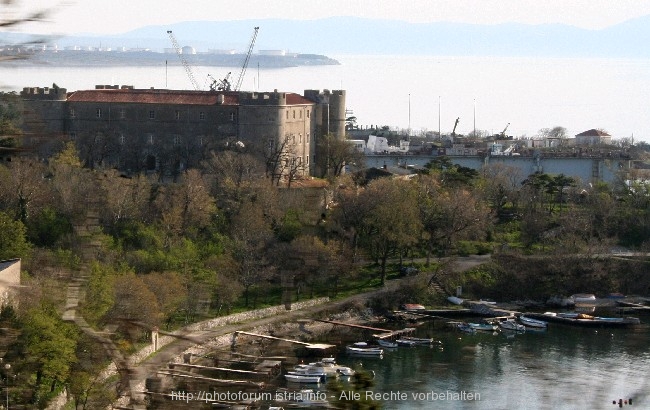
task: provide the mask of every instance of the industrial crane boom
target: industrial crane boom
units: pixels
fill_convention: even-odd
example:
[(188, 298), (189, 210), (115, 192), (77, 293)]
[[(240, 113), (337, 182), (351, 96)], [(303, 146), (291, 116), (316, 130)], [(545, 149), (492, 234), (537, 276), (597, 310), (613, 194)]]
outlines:
[(192, 72), (190, 65), (182, 55), (182, 50), (179, 45), (172, 31), (168, 29), (167, 33), (169, 36), (173, 46), (187, 74), (195, 90), (202, 90), (195, 78)]
[(455, 122), (454, 127), (452, 131), (452, 136), (455, 136), (455, 131), (458, 125), (460, 119), (458, 118), (460, 117), (458, 117)]
[(250, 58), (256, 39), (258, 33), (259, 27), (255, 27), (253, 35), (246, 55), (238, 78), (234, 88), (235, 91), (239, 91), (249, 62)]

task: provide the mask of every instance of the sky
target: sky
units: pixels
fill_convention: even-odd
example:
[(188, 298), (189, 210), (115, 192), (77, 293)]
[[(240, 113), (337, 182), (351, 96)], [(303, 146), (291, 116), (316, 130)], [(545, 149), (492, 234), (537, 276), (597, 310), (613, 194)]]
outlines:
[(45, 22), (22, 24), (19, 31), (35, 33), (70, 34), (86, 33), (101, 34), (120, 34), (146, 25), (161, 25), (184, 21), (217, 21), (276, 18), (299, 19), (307, 20), (337, 16), (352, 16), (400, 20), (411, 22), (454, 22), (480, 24), (497, 24), (511, 22), (533, 24), (560, 23), (588, 29), (599, 29), (638, 17), (650, 14), (650, 0), (407, 0), (212, 0), (31, 0), (3, 0), (0, 4), (0, 19), (23, 17), (35, 11), (50, 10)]

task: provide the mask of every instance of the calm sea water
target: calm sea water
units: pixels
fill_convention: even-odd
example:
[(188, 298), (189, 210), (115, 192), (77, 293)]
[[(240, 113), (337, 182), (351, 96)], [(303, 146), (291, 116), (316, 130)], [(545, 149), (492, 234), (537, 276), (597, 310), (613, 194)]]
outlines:
[[(551, 324), (546, 332), (530, 332), (509, 337), (480, 332), (471, 335), (453, 331), (440, 330), (440, 323), (426, 325), (417, 331), (423, 335), (431, 335), (443, 341), (444, 349), (424, 347), (400, 348), (386, 353), (382, 359), (354, 358), (341, 354), (338, 361), (350, 365), (359, 363), (376, 372), (374, 393), (389, 394), (406, 393), (405, 400), (382, 400), (385, 409), (559, 409), (618, 409), (618, 400), (633, 398), (633, 404), (630, 408), (650, 408), (650, 380), (648, 370), (650, 366), (650, 327), (646, 324), (634, 329), (590, 329)], [(480, 400), (451, 400), (460, 394), (480, 396)]]
[[(307, 66), (279, 69), (249, 66), (242, 89), (266, 91), (278, 90), (301, 93), (306, 89), (347, 89), (347, 106), (357, 118), (359, 125), (386, 125), (419, 132), (423, 129), (451, 132), (456, 118), (461, 118), (456, 132), (467, 133), (475, 129), (499, 133), (509, 124), (507, 134), (532, 137), (541, 128), (564, 126), (573, 135), (592, 128), (603, 128), (616, 138), (633, 136), (637, 140), (650, 140), (650, 60), (543, 58), (332, 56), (342, 63), (338, 66)], [(82, 68), (58, 68), (46, 66), (17, 67), (0, 63), (0, 87), (17, 90), (25, 86), (50, 86), (53, 82), (70, 90), (93, 88), (95, 84), (127, 84), (142, 88), (190, 88), (191, 84), (181, 66)], [(194, 67), (194, 76), (207, 88), (208, 73), (218, 79), (231, 71), (237, 76), (240, 67)]]

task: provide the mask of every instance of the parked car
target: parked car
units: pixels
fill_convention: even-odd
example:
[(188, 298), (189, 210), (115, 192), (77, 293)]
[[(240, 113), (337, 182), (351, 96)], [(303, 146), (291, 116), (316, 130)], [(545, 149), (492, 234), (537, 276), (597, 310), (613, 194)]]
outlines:
[(417, 268), (413, 267), (402, 266), (399, 270), (400, 275), (404, 276), (411, 275), (419, 273), (419, 271)]

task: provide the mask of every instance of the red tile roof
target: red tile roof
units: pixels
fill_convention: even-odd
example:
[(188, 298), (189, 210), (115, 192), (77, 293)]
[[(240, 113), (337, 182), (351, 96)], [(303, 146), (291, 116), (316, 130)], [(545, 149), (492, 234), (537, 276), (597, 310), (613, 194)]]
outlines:
[[(224, 95), (224, 101), (219, 105), (237, 105), (239, 102), (239, 96), (238, 92), (225, 92), (178, 90), (152, 89), (94, 89), (92, 90), (81, 90), (72, 92), (68, 94), (68, 101), (75, 102), (127, 103), (152, 104), (200, 105), (218, 105), (218, 95)], [(309, 105), (314, 104), (314, 102), (298, 94), (292, 93), (286, 93), (286, 101), (288, 105)]]
[(95, 89), (93, 90), (81, 90), (70, 93), (67, 101), (76, 102), (128, 103), (153, 104), (201, 105), (218, 105), (218, 95), (224, 95), (224, 101), (221, 105), (238, 105), (238, 93), (234, 92), (189, 91), (185, 90), (143, 89)]
[(297, 105), (310, 104), (314, 104), (314, 102), (298, 94), (292, 93), (287, 93), (286, 97), (286, 101), (288, 105)]
[(577, 137), (588, 136), (610, 136), (609, 134), (603, 131), (595, 129), (591, 129), (591, 130), (586, 131), (576, 135)]

